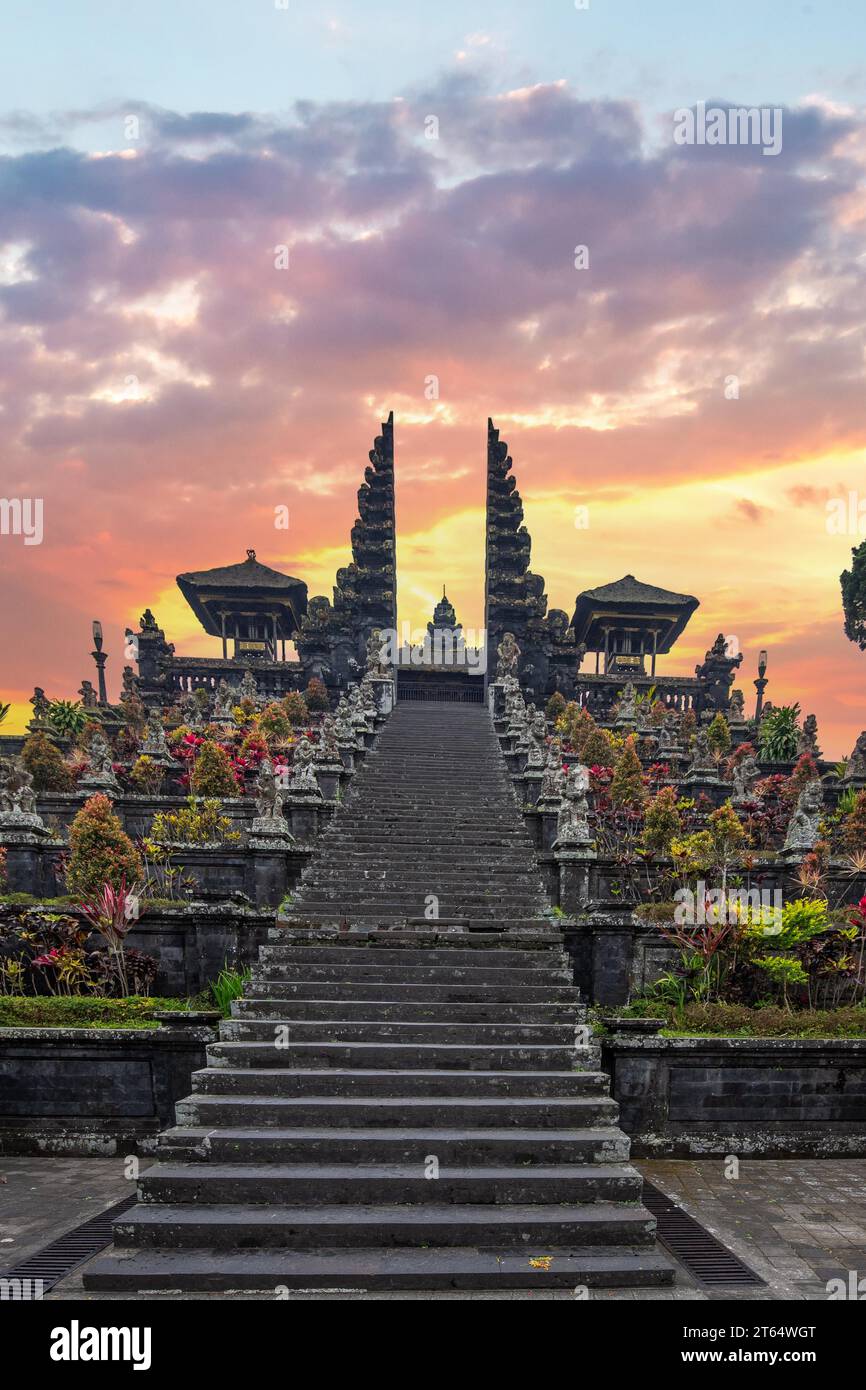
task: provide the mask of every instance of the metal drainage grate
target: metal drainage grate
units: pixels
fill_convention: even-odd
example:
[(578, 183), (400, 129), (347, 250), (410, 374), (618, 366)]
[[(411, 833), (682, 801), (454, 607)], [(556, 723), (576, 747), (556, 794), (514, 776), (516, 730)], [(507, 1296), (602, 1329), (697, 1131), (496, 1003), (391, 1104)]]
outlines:
[(657, 1238), (699, 1282), (708, 1287), (737, 1285), (757, 1287), (765, 1285), (765, 1281), (660, 1189), (645, 1180), (643, 1191), (643, 1204), (657, 1218)]
[(46, 1247), (0, 1275), (3, 1280), (13, 1280), (30, 1287), (37, 1283), (43, 1293), (47, 1292), (80, 1265), (89, 1260), (111, 1244), (113, 1237), (112, 1226), (114, 1221), (137, 1203), (137, 1196), (132, 1196), (110, 1207), (57, 1239)]

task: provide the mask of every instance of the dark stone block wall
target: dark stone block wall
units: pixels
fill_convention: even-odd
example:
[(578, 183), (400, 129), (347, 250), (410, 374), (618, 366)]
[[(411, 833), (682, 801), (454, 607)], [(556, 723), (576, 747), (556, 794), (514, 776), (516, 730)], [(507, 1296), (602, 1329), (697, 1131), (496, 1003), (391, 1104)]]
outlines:
[(620, 1105), (620, 1123), (631, 1138), (635, 1157), (721, 1155), (776, 1157), (866, 1156), (866, 1039), (777, 1039), (628, 1037), (616, 1034), (603, 1042), (602, 1064), (612, 1077), (612, 1094)]

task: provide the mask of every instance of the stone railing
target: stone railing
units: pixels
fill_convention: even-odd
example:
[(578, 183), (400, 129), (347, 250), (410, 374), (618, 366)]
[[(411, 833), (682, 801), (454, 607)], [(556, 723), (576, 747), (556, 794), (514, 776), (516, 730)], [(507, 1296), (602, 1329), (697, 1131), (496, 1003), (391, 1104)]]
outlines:
[[(184, 657), (174, 659), (170, 668), (170, 676), (173, 687), (180, 693), (187, 693), (201, 687), (215, 693), (222, 678), (230, 685), (237, 685), (243, 667), (239, 661), (219, 658), (206, 658)], [(254, 674), (258, 693), (269, 699), (278, 699), (290, 692), (303, 690), (306, 684), (304, 669), (300, 662), (263, 662), (256, 660), (248, 663)]]
[(574, 699), (581, 707), (586, 709), (602, 723), (608, 718), (626, 685), (630, 683), (638, 695), (643, 694), (654, 688), (655, 698), (673, 711), (681, 713), (697, 707), (701, 683), (696, 677), (634, 676), (623, 672), (615, 676), (580, 673), (576, 678)]

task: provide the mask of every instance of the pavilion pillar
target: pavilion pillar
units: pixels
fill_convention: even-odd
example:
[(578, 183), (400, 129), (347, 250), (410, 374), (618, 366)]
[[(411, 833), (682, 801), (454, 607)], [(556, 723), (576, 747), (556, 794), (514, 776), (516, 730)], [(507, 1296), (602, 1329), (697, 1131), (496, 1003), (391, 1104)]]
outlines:
[(227, 659), (227, 646), (226, 623), (226, 614), (223, 610), (220, 615), (221, 619), (222, 654), (224, 659)]

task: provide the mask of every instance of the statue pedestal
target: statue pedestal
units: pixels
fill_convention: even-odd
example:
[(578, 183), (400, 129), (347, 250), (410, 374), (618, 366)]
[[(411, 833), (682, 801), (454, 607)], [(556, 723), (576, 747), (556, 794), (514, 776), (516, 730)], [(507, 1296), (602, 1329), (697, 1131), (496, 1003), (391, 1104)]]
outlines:
[(310, 841), (317, 835), (319, 824), (319, 807), (324, 805), (321, 794), (317, 787), (318, 796), (288, 794), (284, 799), (284, 808), (293, 838), (302, 841)]
[(392, 712), (395, 701), (395, 685), (393, 677), (368, 676), (368, 680), (374, 696), (376, 706), (377, 716), (384, 719)]
[(698, 772), (693, 774), (687, 774), (681, 781), (678, 788), (680, 795), (697, 800), (702, 794), (712, 801), (715, 807), (721, 806), (731, 796), (732, 784), (714, 775)]
[(583, 910), (590, 898), (590, 877), (592, 866), (597, 857), (596, 851), (591, 844), (579, 845), (562, 844), (557, 840), (553, 847), (555, 859), (559, 869), (559, 906), (566, 915), (576, 914)]
[(524, 793), (524, 805), (530, 805), (534, 807), (538, 804), (542, 785), (544, 778), (544, 769), (532, 769), (527, 767), (522, 774)]
[(315, 773), (320, 790), (325, 800), (332, 802), (336, 800), (338, 792), (344, 772), (343, 763), (315, 763)]
[(115, 776), (104, 776), (96, 774), (83, 776), (79, 781), (76, 789), (87, 797), (94, 795), (103, 794), (111, 798), (118, 796), (121, 791), (120, 785)]

